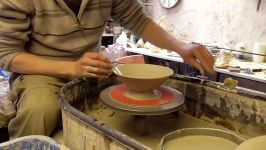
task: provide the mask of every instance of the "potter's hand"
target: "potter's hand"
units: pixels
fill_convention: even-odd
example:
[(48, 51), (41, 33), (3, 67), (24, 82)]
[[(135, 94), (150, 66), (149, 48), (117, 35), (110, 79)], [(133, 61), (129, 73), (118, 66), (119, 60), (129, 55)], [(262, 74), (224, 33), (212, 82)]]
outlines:
[(184, 59), (184, 61), (190, 65), (191, 65), (195, 67), (199, 70), (202, 75), (204, 75), (204, 70), (211, 74), (214, 73), (214, 59), (213, 57), (205, 47), (199, 44), (185, 44), (181, 46), (182, 51), (181, 49), (179, 52), (180, 56)]
[(107, 78), (112, 72), (112, 66), (110, 62), (107, 58), (103, 56), (98, 53), (94, 52), (87, 52), (77, 61), (76, 61), (74, 66), (75, 70), (75, 76), (78, 77), (98, 78)]

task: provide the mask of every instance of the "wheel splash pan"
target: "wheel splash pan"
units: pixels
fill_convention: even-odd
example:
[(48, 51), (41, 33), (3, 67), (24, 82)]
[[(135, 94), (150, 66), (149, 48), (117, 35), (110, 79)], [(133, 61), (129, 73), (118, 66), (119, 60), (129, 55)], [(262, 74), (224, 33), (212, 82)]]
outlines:
[[(74, 80), (66, 84), (61, 90), (59, 102), (62, 112), (63, 125), (65, 144), (71, 149), (79, 150), (80, 149), (149, 149), (147, 146), (120, 132), (89, 115), (87, 115), (73, 106), (77, 102), (82, 102), (86, 99), (95, 99), (101, 90), (118, 83), (115, 77), (111, 77), (105, 85), (98, 85), (98, 92), (95, 87), (97, 81), (81, 79)], [(164, 84), (175, 89), (176, 89), (185, 95), (187, 108), (189, 112), (193, 112), (192, 116), (197, 117), (198, 114), (203, 113), (207, 110), (211, 112), (211, 114), (219, 114), (219, 116), (232, 119), (245, 124), (251, 124), (260, 128), (258, 131), (251, 136), (262, 134), (266, 134), (266, 114), (264, 113), (266, 108), (266, 94), (242, 88), (237, 88), (236, 92), (233, 93), (227, 90), (217, 88), (219, 83), (183, 76), (174, 76)], [(251, 133), (249, 129), (246, 134)], [(255, 119), (256, 118), (261, 118), (261, 120)], [(236, 128), (231, 130), (237, 130)]]

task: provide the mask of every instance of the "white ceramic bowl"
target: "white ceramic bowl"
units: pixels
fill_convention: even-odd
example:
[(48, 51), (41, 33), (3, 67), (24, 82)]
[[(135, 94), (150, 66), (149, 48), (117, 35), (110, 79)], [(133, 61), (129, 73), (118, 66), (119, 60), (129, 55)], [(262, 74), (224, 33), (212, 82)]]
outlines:
[[(230, 132), (223, 130), (211, 128), (183, 128), (169, 133), (164, 136), (163, 137), (160, 142), (158, 146), (158, 150), (168, 150), (177, 149), (174, 147), (178, 147), (181, 149), (179, 150), (186, 149), (196, 149), (194, 150), (201, 149), (207, 150), (211, 149), (216, 150), (216, 149), (212, 147), (217, 147), (217, 149), (230, 150), (235, 150), (236, 147), (244, 141), (245, 141), (245, 139), (231, 132)], [(178, 140), (174, 143), (170, 141), (176, 141), (174, 140)], [(248, 150), (252, 150), (254, 149), (250, 149)]]
[(129, 90), (129, 91), (138, 92), (143, 92), (141, 93), (149, 92), (153, 91), (153, 89), (160, 87), (163, 83), (166, 80), (173, 74), (173, 70), (167, 67), (162, 66), (158, 65), (146, 64), (120, 64), (122, 65), (118, 65), (113, 68), (113, 71), (118, 77), (126, 86)]
[(265, 150), (266, 148), (265, 149), (266, 144), (265, 146), (266, 140), (266, 135), (263, 135), (259, 136), (252, 138), (249, 139), (240, 144), (236, 149), (237, 150)]

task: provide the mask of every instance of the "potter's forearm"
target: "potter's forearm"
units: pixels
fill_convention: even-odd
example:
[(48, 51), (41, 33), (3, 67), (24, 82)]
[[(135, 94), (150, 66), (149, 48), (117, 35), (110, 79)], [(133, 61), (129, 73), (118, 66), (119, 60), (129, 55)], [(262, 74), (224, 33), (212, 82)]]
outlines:
[(52, 76), (61, 77), (70, 77), (73, 71), (72, 66), (73, 64), (74, 66), (73, 62), (63, 61), (50, 60), (42, 58), (38, 56), (30, 54), (25, 53), (17, 56), (12, 60), (10, 65), (9, 68), (12, 72), (15, 72), (25, 74), (35, 74)]
[(151, 21), (145, 28), (141, 35), (143, 39), (147, 40), (148, 41), (154, 45), (158, 47), (166, 49), (175, 51), (179, 53), (182, 46), (184, 46), (185, 43), (179, 41), (174, 37), (158, 25), (155, 22)]
[(174, 37), (155, 23), (153, 22), (149, 22), (151, 23), (147, 24), (144, 30), (141, 35), (144, 39), (157, 46), (165, 49), (172, 50), (180, 54), (180, 55), (184, 60), (187, 63), (195, 67), (199, 70), (200, 70), (201, 74), (204, 74), (204, 70), (205, 70), (210, 73), (214, 73), (213, 64), (214, 66), (214, 60), (212, 56), (204, 46), (197, 44), (187, 44), (179, 41)]

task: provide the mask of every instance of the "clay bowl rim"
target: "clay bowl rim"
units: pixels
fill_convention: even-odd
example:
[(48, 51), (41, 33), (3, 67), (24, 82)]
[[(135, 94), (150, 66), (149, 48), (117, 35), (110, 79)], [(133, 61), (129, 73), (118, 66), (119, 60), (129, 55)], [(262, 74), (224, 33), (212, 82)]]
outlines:
[[(155, 79), (167, 78), (173, 75), (174, 73), (174, 71), (170, 68), (165, 66), (152, 64), (119, 64), (113, 67), (113, 72), (118, 76), (124, 78), (138, 79), (142, 80)], [(154, 66), (167, 69), (169, 72), (169, 74), (158, 77), (137, 77), (126, 75), (125, 75), (118, 73), (120, 71), (116, 71), (120, 69), (115, 69), (121, 66), (125, 66), (126, 65), (143, 65), (150, 66)]]

